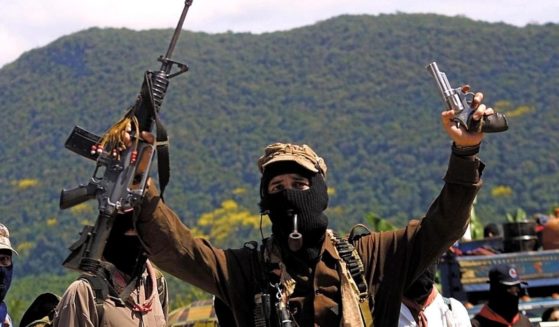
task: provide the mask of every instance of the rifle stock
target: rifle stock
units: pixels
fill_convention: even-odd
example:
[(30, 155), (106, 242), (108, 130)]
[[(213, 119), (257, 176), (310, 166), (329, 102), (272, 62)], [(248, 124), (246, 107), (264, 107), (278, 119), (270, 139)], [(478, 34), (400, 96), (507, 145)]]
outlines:
[[(96, 162), (95, 170), (88, 184), (71, 189), (63, 189), (60, 198), (60, 209), (66, 209), (95, 198), (98, 202), (98, 216), (94, 226), (85, 226), (81, 233), (80, 239), (70, 247), (70, 254), (62, 265), (70, 269), (96, 273), (100, 267), (105, 246), (114, 222), (118, 215), (135, 210), (137, 215), (138, 205), (143, 197), (154, 155), (158, 154), (160, 185), (162, 194), (168, 179), (168, 157), (162, 158), (161, 153), (167, 154), (166, 143), (167, 137), (158, 115), (169, 84), (169, 79), (188, 71), (188, 66), (170, 59), (181, 31), (184, 21), (192, 0), (187, 0), (165, 56), (160, 56), (161, 67), (157, 72), (146, 71), (140, 92), (136, 101), (121, 120), (116, 123), (101, 137), (75, 126), (64, 146), (72, 151)], [(157, 147), (141, 139), (140, 134), (144, 131), (155, 133), (158, 144), (165, 144)], [(179, 71), (171, 73), (175, 64)], [(124, 144), (126, 149), (121, 151)], [(130, 141), (125, 137), (129, 135)]]

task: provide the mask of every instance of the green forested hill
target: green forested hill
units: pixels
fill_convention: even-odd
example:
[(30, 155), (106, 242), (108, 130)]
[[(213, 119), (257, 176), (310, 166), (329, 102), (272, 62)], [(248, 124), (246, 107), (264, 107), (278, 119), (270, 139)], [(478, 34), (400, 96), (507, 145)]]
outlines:
[[(258, 211), (258, 174), (255, 162), (265, 145), (277, 141), (307, 143), (326, 159), (329, 167), (328, 182), (332, 192), (329, 214), (333, 227), (342, 230), (364, 219), (365, 214), (374, 213), (401, 226), (408, 218), (421, 216), (440, 189), (451, 145), (440, 126), (439, 115), (443, 107), (434, 83), (424, 66), (435, 59), (455, 87), (464, 82), (486, 93), (486, 102), (509, 115), (510, 131), (487, 136), (480, 155), (486, 164), (485, 185), (477, 200), (477, 213), (484, 222), (503, 220), (506, 213), (522, 208), (529, 213), (546, 212), (558, 202), (555, 192), (559, 179), (559, 107), (559, 26), (552, 24), (521, 27), (478, 22), (458, 17), (401, 14), (375, 16), (342, 16), (291, 31), (261, 34), (235, 33), (211, 34), (183, 31), (173, 58), (190, 64), (190, 72), (172, 80), (162, 111), (171, 139), (172, 178), (165, 198), (187, 223), (194, 224), (202, 214), (219, 207), (224, 200), (232, 199), (256, 215)], [(137, 96), (145, 70), (160, 68), (156, 58), (166, 51), (172, 30), (139, 31), (93, 28), (58, 39), (47, 46), (30, 51), (0, 70), (0, 129), (4, 140), (0, 144), (0, 219), (10, 227), (20, 251), (18, 274), (65, 273), (60, 264), (83, 224), (96, 219), (96, 202), (92, 202), (75, 210), (59, 211), (59, 191), (89, 181), (94, 164), (64, 149), (63, 144), (75, 123), (99, 134), (119, 118)], [(241, 246), (241, 237), (227, 244)]]

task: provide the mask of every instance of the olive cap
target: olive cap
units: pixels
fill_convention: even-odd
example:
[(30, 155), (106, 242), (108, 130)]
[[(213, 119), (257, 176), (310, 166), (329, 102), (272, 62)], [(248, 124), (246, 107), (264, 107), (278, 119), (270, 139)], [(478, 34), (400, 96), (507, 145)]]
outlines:
[(273, 163), (283, 161), (293, 161), (312, 172), (321, 174), (326, 177), (327, 167), (325, 161), (320, 157), (306, 144), (300, 145), (285, 143), (275, 143), (267, 146), (264, 150), (265, 154), (258, 159), (258, 168), (262, 174), (267, 166)]

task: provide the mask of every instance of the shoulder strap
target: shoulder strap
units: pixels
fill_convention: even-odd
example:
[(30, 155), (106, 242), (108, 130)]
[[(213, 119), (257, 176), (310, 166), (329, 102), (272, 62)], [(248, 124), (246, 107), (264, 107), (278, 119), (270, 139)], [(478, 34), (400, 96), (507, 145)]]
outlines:
[(451, 312), (452, 310), (452, 308), (451, 299), (446, 297), (442, 297), (444, 302), (448, 307)]
[(269, 292), (268, 263), (265, 262), (264, 255), (265, 248), (268, 242), (268, 238), (262, 240), (262, 243), (259, 248), (256, 241), (247, 242), (244, 246), (251, 251), (252, 255), (251, 265), (252, 275), (258, 278), (258, 285), (254, 292), (254, 306), (253, 313), (254, 325), (257, 327), (267, 327), (271, 326), (271, 315), (272, 311), (271, 298)]
[(95, 297), (96, 303), (103, 302), (107, 298), (109, 294), (109, 289), (108, 282), (106, 279), (97, 275), (83, 274), (79, 276), (79, 279), (86, 280), (90, 285), (94, 293)]
[(103, 322), (104, 312), (104, 305), (103, 307), (104, 301), (109, 297), (110, 291), (108, 281), (104, 278), (98, 275), (82, 274), (78, 279), (86, 280), (90, 285), (94, 293), (96, 305), (96, 309), (99, 323)]
[(166, 302), (167, 296), (167, 290), (166, 281), (162, 272), (158, 269), (154, 269), (154, 272), (156, 276), (156, 285), (158, 294), (160, 299), (160, 303), (163, 304)]
[(352, 228), (348, 237), (348, 241), (353, 244), (360, 238), (367, 235), (370, 235), (371, 233), (367, 226), (366, 226), (362, 224), (357, 224), (352, 227)]
[(163, 195), (170, 178), (170, 171), (169, 148), (169, 142), (166, 129), (160, 120), (158, 113), (155, 113), (156, 133), (157, 131), (156, 140), (156, 148), (158, 168), (158, 172), (160, 188), (160, 195), (163, 200)]

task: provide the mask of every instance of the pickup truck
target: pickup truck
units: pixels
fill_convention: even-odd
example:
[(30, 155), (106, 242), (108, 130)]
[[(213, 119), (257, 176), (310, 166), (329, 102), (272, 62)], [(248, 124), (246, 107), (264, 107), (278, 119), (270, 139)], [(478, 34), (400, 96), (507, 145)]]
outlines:
[[(515, 252), (502, 251), (506, 241), (501, 237), (459, 243), (456, 246), (459, 251), (449, 251), (442, 259), (439, 264), (440, 281), (443, 296), (452, 297), (464, 303), (471, 317), (479, 311), (488, 298), (489, 285), (487, 281), (489, 271), (493, 265), (503, 263), (515, 266), (521, 279), (529, 283), (524, 288), (526, 292), (519, 304), (519, 308), (530, 320), (535, 325), (541, 321), (541, 315), (545, 309), (559, 305), (559, 250), (535, 250), (518, 248)], [(494, 254), (487, 251), (476, 251), (476, 249), (489, 249), (496, 250)], [(466, 255), (456, 255), (457, 252)]]

